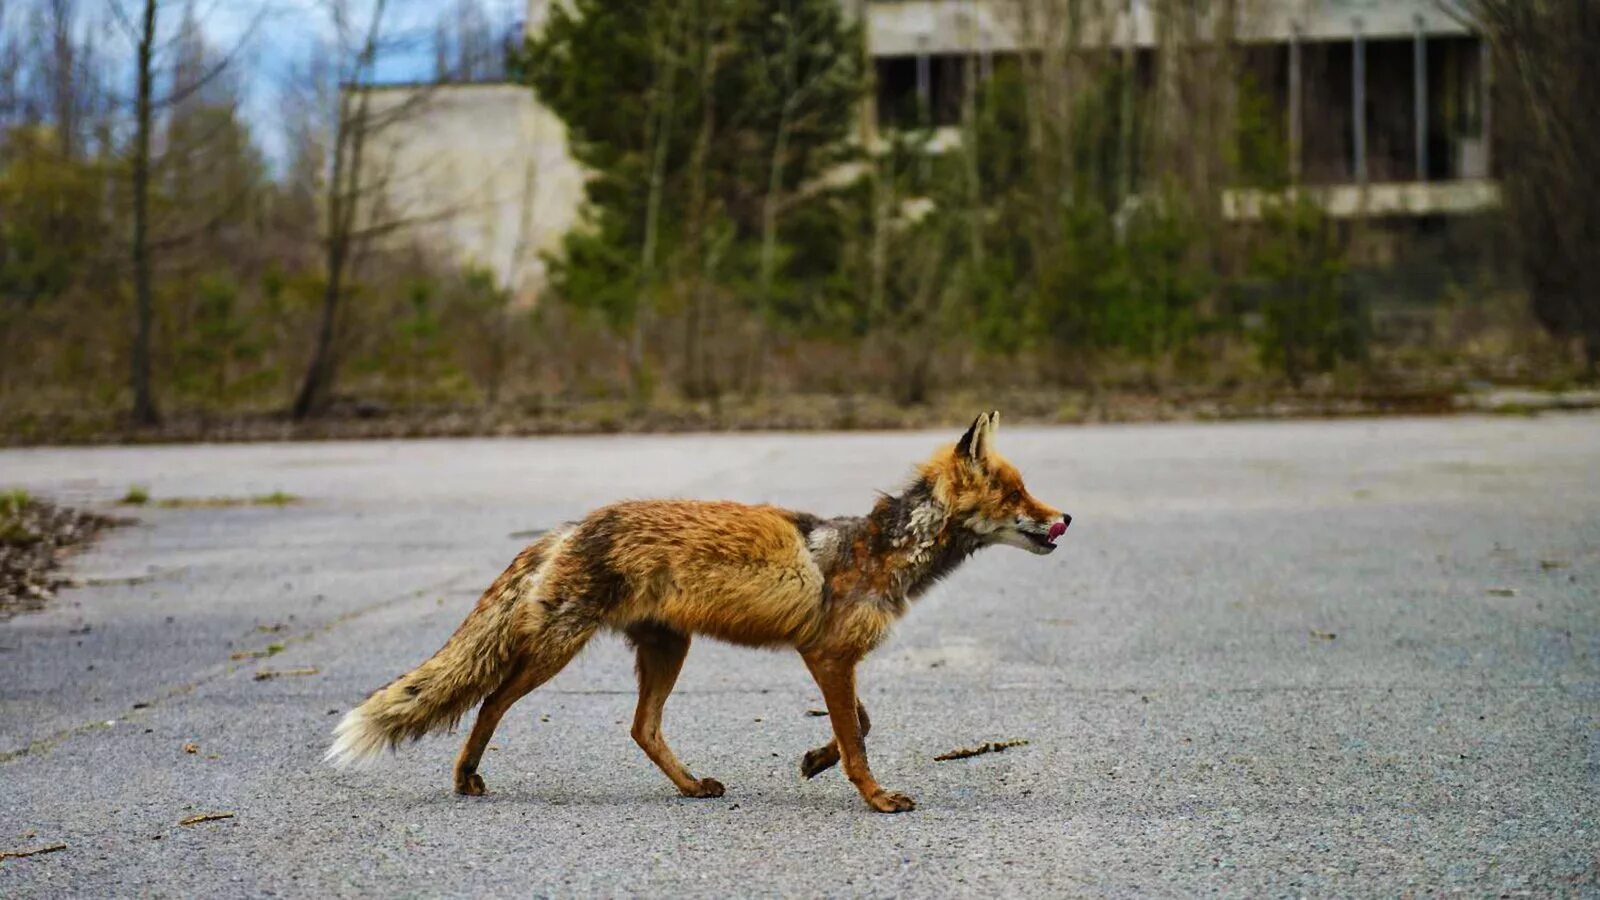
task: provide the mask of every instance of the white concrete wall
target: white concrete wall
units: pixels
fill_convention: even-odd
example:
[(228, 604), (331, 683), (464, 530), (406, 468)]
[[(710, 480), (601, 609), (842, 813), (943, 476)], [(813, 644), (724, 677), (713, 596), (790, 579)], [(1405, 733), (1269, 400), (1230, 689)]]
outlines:
[(420, 221), (403, 234), (405, 240), (419, 240), (454, 260), (490, 269), (502, 285), (531, 297), (544, 285), (546, 274), (540, 252), (555, 250), (579, 216), (585, 175), (569, 154), (565, 125), (538, 102), (530, 88), (505, 84), (376, 88), (371, 101), (375, 119), (407, 103), (416, 104), (416, 110), (384, 128), (373, 137), (367, 163), (384, 179), (383, 191), (388, 212)]

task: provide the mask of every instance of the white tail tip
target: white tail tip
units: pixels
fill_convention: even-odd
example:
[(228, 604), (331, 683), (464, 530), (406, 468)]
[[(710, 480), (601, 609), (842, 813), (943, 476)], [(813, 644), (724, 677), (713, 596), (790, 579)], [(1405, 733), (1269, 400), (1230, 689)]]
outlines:
[(387, 736), (365, 712), (359, 705), (344, 716), (334, 730), (335, 739), (323, 759), (339, 769), (370, 762), (380, 756), (390, 743)]

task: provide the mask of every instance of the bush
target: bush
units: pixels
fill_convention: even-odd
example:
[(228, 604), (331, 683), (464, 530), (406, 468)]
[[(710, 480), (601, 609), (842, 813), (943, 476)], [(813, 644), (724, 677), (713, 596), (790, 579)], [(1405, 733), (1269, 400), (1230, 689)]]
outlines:
[(1298, 389), (1307, 375), (1330, 370), (1340, 361), (1364, 358), (1368, 330), (1365, 311), (1343, 287), (1346, 264), (1336, 224), (1312, 201), (1301, 195), (1268, 205), (1261, 231), (1249, 257), (1249, 273), (1262, 290), (1260, 326), (1255, 335), (1262, 363), (1281, 372)]

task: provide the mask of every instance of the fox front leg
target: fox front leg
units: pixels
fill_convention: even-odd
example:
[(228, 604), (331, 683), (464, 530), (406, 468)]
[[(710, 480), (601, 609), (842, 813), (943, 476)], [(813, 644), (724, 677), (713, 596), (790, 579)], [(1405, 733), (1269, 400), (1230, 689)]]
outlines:
[(854, 673), (857, 660), (806, 654), (804, 660), (822, 691), (834, 729), (837, 747), (845, 774), (857, 788), (864, 800), (876, 811), (890, 813), (910, 811), (916, 806), (910, 797), (882, 788), (876, 781), (867, 760), (861, 727), (856, 714), (859, 706), (856, 695)]

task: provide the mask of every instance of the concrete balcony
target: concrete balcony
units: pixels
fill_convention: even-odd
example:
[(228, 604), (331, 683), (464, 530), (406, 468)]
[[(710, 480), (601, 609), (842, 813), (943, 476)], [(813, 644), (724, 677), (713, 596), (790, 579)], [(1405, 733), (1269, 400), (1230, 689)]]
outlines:
[(1468, 179), (1448, 182), (1413, 182), (1329, 185), (1273, 191), (1250, 189), (1230, 189), (1223, 192), (1222, 201), (1224, 218), (1236, 222), (1259, 221), (1270, 204), (1305, 197), (1318, 204), (1330, 217), (1339, 219), (1411, 217), (1472, 214), (1497, 209), (1502, 201), (1498, 182), (1487, 179)]

